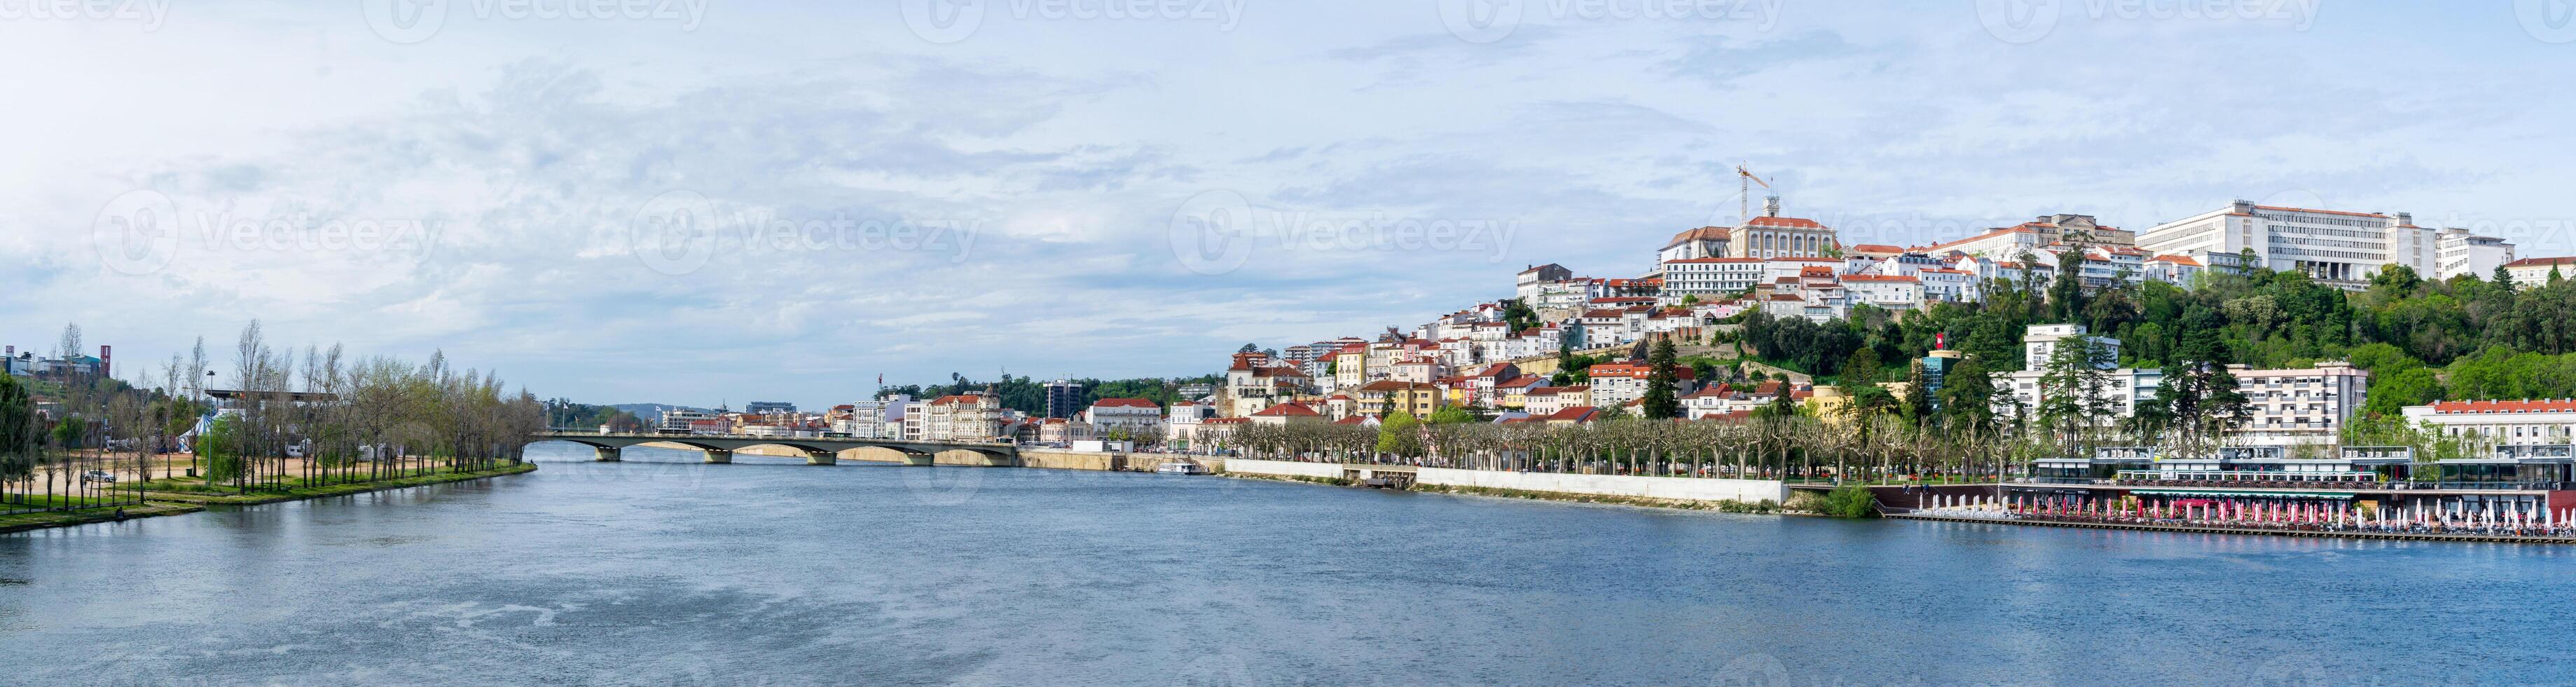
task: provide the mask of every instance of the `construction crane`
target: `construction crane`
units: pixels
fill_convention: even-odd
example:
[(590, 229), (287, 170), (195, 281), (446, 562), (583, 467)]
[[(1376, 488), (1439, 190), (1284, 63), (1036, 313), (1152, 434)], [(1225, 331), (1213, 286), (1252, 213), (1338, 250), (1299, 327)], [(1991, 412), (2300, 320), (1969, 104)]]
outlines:
[(1759, 182), (1768, 191), (1777, 191), (1769, 183), (1750, 172), (1742, 162), (1735, 169), (1739, 176), (1741, 189), (1739, 195), (1740, 204), (1739, 215), (1739, 226), (1749, 221), (1750, 186)]

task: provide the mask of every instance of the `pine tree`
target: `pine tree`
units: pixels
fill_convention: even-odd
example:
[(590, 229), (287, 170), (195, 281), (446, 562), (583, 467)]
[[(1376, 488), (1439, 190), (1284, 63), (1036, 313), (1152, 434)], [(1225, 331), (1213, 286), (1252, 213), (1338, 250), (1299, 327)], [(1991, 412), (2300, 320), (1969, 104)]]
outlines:
[(1920, 359), (1909, 364), (1905, 394), (1899, 399), (1901, 415), (1913, 426), (1919, 428), (1927, 426), (1935, 419), (1928, 381), (1927, 369)]
[(1669, 338), (1658, 340), (1651, 350), (1648, 359), (1650, 372), (1640, 406), (1641, 414), (1648, 419), (1668, 419), (1680, 416), (1679, 403), (1675, 394), (1677, 376), (1675, 371), (1676, 355), (1675, 347)]

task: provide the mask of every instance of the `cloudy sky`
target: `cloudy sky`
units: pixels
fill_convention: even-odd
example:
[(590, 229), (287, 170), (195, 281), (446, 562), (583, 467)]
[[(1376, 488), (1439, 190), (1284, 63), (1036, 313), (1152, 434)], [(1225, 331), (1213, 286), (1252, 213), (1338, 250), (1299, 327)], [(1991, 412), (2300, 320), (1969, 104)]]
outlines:
[(821, 2), (482, 0), (59, 4), (50, 0), (0, 0), (0, 55), (7, 69), (0, 211), (0, 341), (48, 349), (66, 321), (118, 349), (126, 377), (204, 335), (220, 350), (254, 317), (275, 341), (419, 358), (436, 349), (545, 395), (597, 402), (848, 401), (889, 383), (945, 381), (949, 373), (1114, 376), (1202, 374), (1247, 340), (1272, 347), (1371, 331), (1508, 294), (1514, 271), (1548, 261), (1596, 276), (1634, 276), (1672, 232), (1736, 217), (1738, 161), (1777, 180), (1789, 214), (1826, 221), (1852, 242), (1925, 243), (2060, 211), (2137, 229), (2239, 199), (2393, 213), (2508, 235), (2526, 256), (2569, 254), (2576, 143), (2576, 22), (2564, 0), (2478, 3), (1975, 1), (1905, 2), (1560, 0), (1431, 2), (992, 0)]

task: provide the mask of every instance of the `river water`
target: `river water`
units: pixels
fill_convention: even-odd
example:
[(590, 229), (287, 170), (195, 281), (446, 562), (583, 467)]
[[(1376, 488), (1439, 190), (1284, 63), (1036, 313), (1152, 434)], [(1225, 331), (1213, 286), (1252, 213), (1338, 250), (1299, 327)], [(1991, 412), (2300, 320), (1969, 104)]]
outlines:
[(748, 455), (711, 467), (687, 452), (629, 448), (626, 463), (590, 463), (588, 448), (546, 443), (530, 450), (542, 471), (497, 480), (0, 536), (0, 682), (15, 684), (1522, 684), (2354, 684), (2565, 683), (2576, 677), (2561, 619), (2576, 594), (2576, 550), (2520, 545), (2307, 540), (1717, 514), (1361, 490), (1216, 478), (1005, 469), (818, 466)]

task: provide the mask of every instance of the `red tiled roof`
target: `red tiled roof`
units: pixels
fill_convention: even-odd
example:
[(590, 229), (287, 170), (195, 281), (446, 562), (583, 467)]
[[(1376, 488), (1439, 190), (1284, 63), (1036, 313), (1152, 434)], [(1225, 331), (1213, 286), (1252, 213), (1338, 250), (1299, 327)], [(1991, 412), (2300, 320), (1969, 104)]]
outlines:
[(1709, 226), (1684, 231), (1674, 235), (1664, 248), (1669, 248), (1690, 241), (1718, 241), (1729, 240), (1729, 229), (1722, 227)]
[(2505, 267), (2519, 267), (2549, 265), (2565, 265), (2576, 264), (2576, 256), (2523, 258), (2505, 264)]
[(1291, 402), (1275, 405), (1253, 414), (1256, 417), (1310, 417), (1319, 416), (1320, 414), (1300, 403)]
[(2497, 414), (2576, 411), (2576, 399), (2528, 399), (2516, 400), (2436, 401), (2430, 405), (2436, 414)]
[(1743, 227), (1756, 228), (1826, 229), (1823, 225), (1811, 219), (1772, 216), (1757, 216), (1743, 223)]
[(1543, 418), (1547, 420), (1564, 420), (1581, 422), (1588, 421), (1600, 411), (1597, 407), (1589, 406), (1575, 406), (1562, 409)]
[(1158, 408), (1157, 404), (1149, 399), (1139, 398), (1103, 398), (1095, 402), (1094, 407), (1127, 407)]

